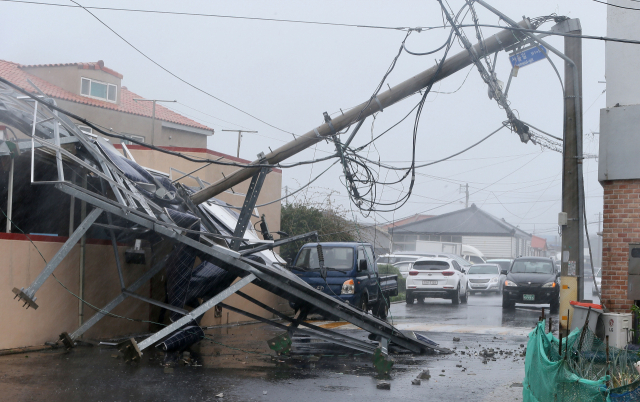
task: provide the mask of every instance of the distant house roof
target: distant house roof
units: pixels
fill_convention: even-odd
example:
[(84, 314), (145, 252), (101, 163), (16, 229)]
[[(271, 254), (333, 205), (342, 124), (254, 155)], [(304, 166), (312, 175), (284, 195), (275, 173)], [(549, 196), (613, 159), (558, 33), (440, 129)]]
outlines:
[[(30, 92), (35, 92), (34, 88), (29, 84), (28, 80), (32, 81), (43, 93), (53, 98), (121, 112), (146, 117), (152, 117), (152, 102), (136, 102), (132, 99), (142, 97), (122, 86), (120, 90), (120, 104), (100, 100), (86, 97), (68, 91), (23, 70), (23, 68), (34, 67), (57, 66), (76, 65), (80, 68), (93, 69), (99, 69), (122, 79), (119, 73), (107, 68), (101, 63), (75, 63), (25, 66), (9, 61), (0, 60), (0, 76), (20, 87)], [(213, 131), (213, 129), (179, 114), (157, 103), (156, 108), (156, 119), (164, 121), (201, 129), (208, 131)]]
[(546, 239), (538, 237), (539, 236), (532, 235), (531, 243), (531, 247), (534, 248), (543, 250), (547, 248)]
[(531, 235), (508, 223), (504, 219), (500, 219), (480, 209), (474, 203), (470, 207), (460, 210), (395, 227), (390, 230), (395, 234), (407, 233), (418, 234), (434, 234), (457, 235), (482, 236), (510, 236), (530, 239)]
[(120, 79), (122, 79), (123, 75), (111, 69), (104, 66), (104, 63), (101, 59), (97, 62), (89, 62), (61, 63), (49, 64), (27, 65), (20, 65), (21, 68), (38, 68), (42, 67), (46, 68), (55, 67), (78, 66), (79, 69), (88, 69), (99, 70), (103, 71)]
[(383, 228), (387, 229), (387, 230), (391, 228), (401, 226), (410, 223), (418, 222), (419, 221), (433, 217), (435, 215), (425, 215), (417, 214), (410, 217), (382, 226)]

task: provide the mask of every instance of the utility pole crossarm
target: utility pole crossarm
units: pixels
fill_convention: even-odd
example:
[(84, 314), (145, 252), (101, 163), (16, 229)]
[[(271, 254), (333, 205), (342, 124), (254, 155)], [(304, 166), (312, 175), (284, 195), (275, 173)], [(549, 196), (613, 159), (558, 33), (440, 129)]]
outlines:
[[(425, 88), (432, 83), (439, 81), (472, 64), (473, 60), (466, 49), (445, 60), (437, 76), (438, 64), (395, 86), (380, 94), (374, 99), (369, 99), (334, 119), (327, 122), (266, 155), (266, 162), (272, 164), (279, 163), (322, 140), (373, 114), (382, 110)], [(191, 195), (192, 202), (197, 205), (217, 195), (231, 187), (251, 178), (258, 168), (242, 168), (223, 179)], [(519, 41), (525, 35), (508, 30), (503, 30), (492, 36), (485, 39), (482, 45), (476, 44), (472, 47), (472, 51), (479, 57), (497, 52)], [(523, 20), (518, 24), (523, 28), (532, 28), (528, 20)], [(254, 164), (259, 162), (254, 160)]]

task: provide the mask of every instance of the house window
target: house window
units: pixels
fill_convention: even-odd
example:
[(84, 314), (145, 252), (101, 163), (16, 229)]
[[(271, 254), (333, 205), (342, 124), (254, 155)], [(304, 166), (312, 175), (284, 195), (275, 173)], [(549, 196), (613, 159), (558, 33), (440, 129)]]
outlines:
[[(127, 134), (123, 134), (125, 137), (130, 138), (137, 141), (141, 142), (145, 142), (145, 137), (137, 135)], [(139, 145), (137, 144), (127, 140), (123, 140), (120, 142), (126, 145)]]
[(117, 98), (117, 86), (115, 85), (101, 82), (86, 78), (82, 77), (81, 80), (81, 93), (82, 95), (98, 99), (106, 100), (112, 102), (116, 102)]

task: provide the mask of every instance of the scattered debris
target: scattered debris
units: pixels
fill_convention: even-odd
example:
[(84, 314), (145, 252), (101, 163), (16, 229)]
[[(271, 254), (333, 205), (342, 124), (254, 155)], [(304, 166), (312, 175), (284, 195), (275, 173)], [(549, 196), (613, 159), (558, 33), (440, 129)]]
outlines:
[(218, 398), (222, 398), (224, 397), (223, 393), (218, 393), (220, 394), (218, 394), (214, 396)]
[(460, 340), (460, 338), (458, 337), (454, 337), (453, 340), (455, 342), (459, 342)]
[(378, 388), (376, 389), (389, 390), (390, 390), (391, 387), (389, 382), (383, 381), (382, 382), (378, 382), (376, 387)]
[(426, 380), (430, 379), (431, 375), (430, 376), (430, 372), (427, 368), (426, 370), (423, 370), (417, 377), (417, 379)]
[(421, 380), (416, 378), (417, 379), (413, 379), (411, 383), (413, 384), (411, 385), (421, 385)]

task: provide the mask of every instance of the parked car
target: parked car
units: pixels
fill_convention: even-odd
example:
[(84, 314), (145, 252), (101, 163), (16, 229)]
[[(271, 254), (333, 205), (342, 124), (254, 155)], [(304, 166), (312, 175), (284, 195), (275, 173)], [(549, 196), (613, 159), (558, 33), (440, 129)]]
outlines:
[(506, 309), (513, 309), (516, 303), (521, 304), (549, 304), (551, 312), (557, 313), (559, 308), (559, 275), (556, 271), (552, 259), (541, 257), (521, 257), (515, 259), (508, 271), (502, 271), (506, 276), (503, 293), (502, 307)]
[(472, 264), (482, 264), (486, 262), (484, 256), (480, 250), (475, 247), (468, 245), (462, 244), (462, 252), (461, 254), (464, 259), (468, 261)]
[(500, 294), (502, 291), (501, 268), (498, 264), (491, 264), (487, 263), (485, 264), (476, 264), (470, 267), (467, 274), (471, 296), (477, 292), (484, 293), (492, 293)]
[(398, 269), (398, 270), (405, 279), (408, 277), (409, 273), (414, 262), (415, 261), (401, 261), (403, 262), (399, 262), (392, 265), (393, 266)]
[(394, 253), (386, 254), (379, 256), (376, 260), (377, 265), (388, 264), (392, 265), (401, 262), (407, 261), (412, 262), (422, 257), (433, 257), (437, 256), (433, 253), (411, 252), (396, 252)]
[[(504, 270), (509, 270), (513, 261), (513, 259), (508, 259), (504, 258), (506, 259), (491, 259), (487, 260), (487, 263), (497, 264), (500, 266), (501, 272)], [(505, 278), (506, 280), (506, 275), (501, 275), (501, 284), (503, 287), (504, 283)]]
[(423, 303), (425, 297), (432, 298), (440, 298), (451, 299), (453, 304), (467, 303), (469, 295), (469, 289), (467, 277), (460, 264), (453, 259), (449, 258), (435, 257), (423, 257), (414, 262), (406, 282), (406, 304), (413, 304), (416, 299), (419, 303)]
[(595, 268), (596, 269), (595, 276), (595, 280), (597, 285), (597, 289), (592, 282), (592, 295), (600, 297), (601, 281), (602, 279), (601, 268)]
[[(301, 248), (294, 261), (291, 271), (311, 286), (327, 294), (361, 309), (366, 312), (370, 310), (378, 317), (385, 319), (388, 313), (388, 305), (385, 300), (398, 294), (398, 288), (397, 275), (379, 275), (371, 244), (351, 242), (331, 242), (329, 243), (319, 243), (321, 247), (326, 271), (326, 278), (322, 277), (319, 261), (318, 250), (318, 243), (308, 243)], [(291, 305), (295, 310), (300, 306)]]

